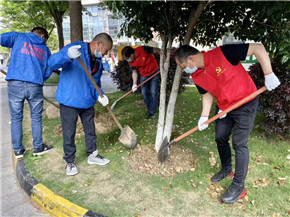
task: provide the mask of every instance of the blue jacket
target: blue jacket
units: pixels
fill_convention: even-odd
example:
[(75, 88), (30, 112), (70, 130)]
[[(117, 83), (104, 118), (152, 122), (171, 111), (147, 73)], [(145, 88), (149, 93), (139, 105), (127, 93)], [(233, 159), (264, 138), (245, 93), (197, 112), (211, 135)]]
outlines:
[(8, 32), (0, 35), (1, 40), (1, 46), (12, 48), (10, 66), (9, 64), (6, 80), (14, 80), (25, 81), (38, 84), (43, 85), (44, 81), (51, 75), (52, 71), (47, 65), (48, 59), (51, 54), (49, 49), (46, 45), (45, 41), (40, 37), (33, 33)]
[[(85, 109), (94, 106), (99, 95), (91, 82), (77, 59), (71, 60), (68, 56), (67, 52), (69, 47), (76, 45), (81, 45), (81, 48), (78, 50), (81, 52), (81, 56), (80, 56), (90, 72), (91, 72), (90, 62), (88, 48), (89, 44), (81, 41), (77, 41), (66, 46), (58, 52), (50, 57), (48, 63), (51, 68), (55, 69), (62, 68), (60, 75), (59, 85), (57, 90), (56, 97), (59, 103), (67, 106), (76, 108)], [(100, 79), (102, 74), (103, 69), (101, 57), (96, 60), (99, 62), (99, 70), (92, 76), (100, 89), (101, 87), (101, 83)]]

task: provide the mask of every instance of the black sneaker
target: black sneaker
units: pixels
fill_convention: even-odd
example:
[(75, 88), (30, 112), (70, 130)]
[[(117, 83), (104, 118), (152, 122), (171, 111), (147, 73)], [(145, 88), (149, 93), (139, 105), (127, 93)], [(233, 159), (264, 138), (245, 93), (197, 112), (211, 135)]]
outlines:
[(46, 153), (52, 150), (53, 148), (53, 146), (48, 146), (50, 145), (43, 144), (42, 147), (34, 150), (33, 153), (34, 156), (38, 156)]
[(211, 177), (211, 181), (215, 183), (218, 182), (219, 182), (225, 178), (227, 177), (231, 178), (235, 175), (234, 174), (231, 170), (231, 172), (224, 171), (226, 170), (222, 170), (220, 171), (216, 174)]
[(26, 150), (24, 149), (23, 149), (19, 151), (14, 151), (14, 152), (16, 159), (19, 159), (24, 157), (24, 154)]
[(240, 199), (241, 199), (247, 195), (246, 189), (245, 189), (243, 185), (239, 185), (232, 183), (227, 191), (222, 195), (221, 200), (225, 203), (233, 203)]
[(148, 112), (147, 118), (149, 119), (153, 119), (155, 116), (155, 114), (150, 112)]

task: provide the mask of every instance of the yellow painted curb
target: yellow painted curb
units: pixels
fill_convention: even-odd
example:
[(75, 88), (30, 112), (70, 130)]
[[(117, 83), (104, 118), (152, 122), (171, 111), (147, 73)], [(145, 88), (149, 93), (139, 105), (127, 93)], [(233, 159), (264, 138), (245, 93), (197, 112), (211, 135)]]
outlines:
[[(19, 159), (17, 159), (13, 151), (12, 150), (13, 164), (14, 168), (16, 168), (17, 164)], [(21, 159), (23, 159), (22, 157)]]
[(69, 201), (57, 195), (52, 192), (42, 184), (38, 184), (34, 186), (33, 187), (31, 195), (31, 199), (38, 204), (45, 210), (49, 212), (51, 214), (55, 216), (62, 217), (81, 217), (85, 215), (88, 211), (88, 210), (81, 207), (72, 203)]

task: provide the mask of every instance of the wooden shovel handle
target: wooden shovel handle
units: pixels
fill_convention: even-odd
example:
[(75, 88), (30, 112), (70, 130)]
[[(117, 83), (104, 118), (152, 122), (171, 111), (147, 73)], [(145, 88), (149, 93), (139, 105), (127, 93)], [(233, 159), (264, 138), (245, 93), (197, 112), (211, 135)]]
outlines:
[[(150, 77), (144, 81), (140, 83), (137, 87), (138, 88), (153, 78), (160, 73), (160, 70), (158, 71)], [(131, 90), (125, 94), (118, 99), (123, 99), (124, 98), (133, 92), (133, 90)]]
[[(79, 62), (82, 66), (90, 80), (94, 86), (97, 91), (99, 95), (99, 96), (103, 97), (103, 95), (95, 81), (87, 68), (83, 61), (79, 56), (78, 58), (77, 58)], [(108, 110), (113, 118), (115, 122), (121, 130), (122, 132), (123, 128), (116, 117), (111, 108), (109, 104), (106, 106)]]
[(1, 69), (0, 69), (3, 74), (6, 75), (7, 75), (7, 72)]
[[(238, 102), (225, 110), (219, 113), (203, 123), (204, 124), (208, 124), (212, 122), (231, 111), (239, 107), (244, 104), (253, 99), (262, 93), (267, 90), (265, 86), (261, 88), (243, 99)], [(198, 130), (198, 126), (196, 126), (196, 127), (190, 130), (176, 138), (172, 141), (172, 143), (177, 142), (191, 134)]]

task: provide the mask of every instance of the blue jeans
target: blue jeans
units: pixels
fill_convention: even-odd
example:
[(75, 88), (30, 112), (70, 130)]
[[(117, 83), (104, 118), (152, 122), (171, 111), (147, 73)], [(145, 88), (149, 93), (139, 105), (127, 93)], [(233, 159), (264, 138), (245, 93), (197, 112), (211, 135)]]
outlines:
[[(160, 75), (158, 75), (146, 83), (141, 86), (141, 91), (146, 105), (149, 113), (155, 114), (159, 96), (159, 91)], [(153, 75), (148, 75), (150, 76), (140, 76), (140, 83), (141, 83)]]
[(33, 149), (41, 148), (43, 143), (42, 134), (42, 122), (43, 100), (43, 90), (41, 85), (20, 81), (13, 80), (8, 82), (8, 97), (10, 110), (11, 120), (11, 134), (13, 147), (14, 151), (19, 151), (25, 148), (24, 147), (22, 142), (23, 136), (22, 126), (24, 101), (27, 100), (29, 104), (30, 109), (31, 123), (31, 127), (33, 139)]

